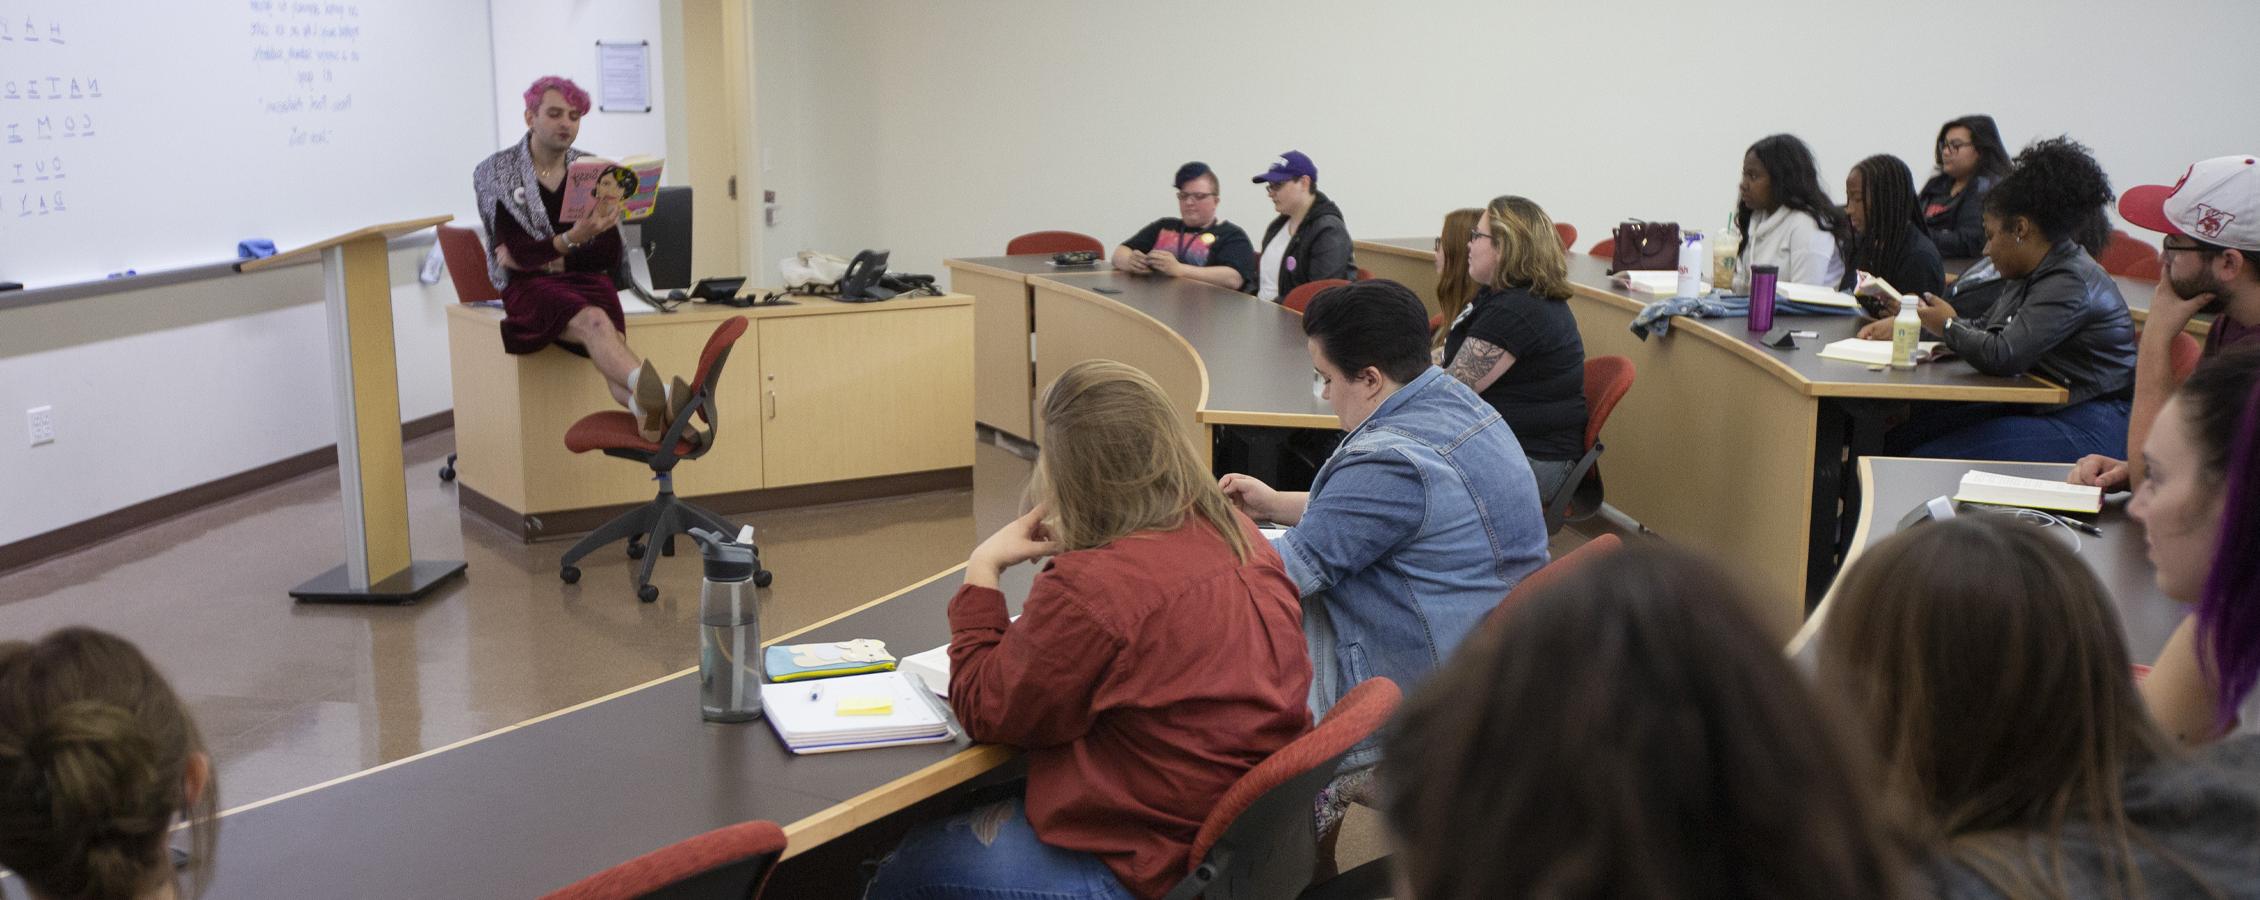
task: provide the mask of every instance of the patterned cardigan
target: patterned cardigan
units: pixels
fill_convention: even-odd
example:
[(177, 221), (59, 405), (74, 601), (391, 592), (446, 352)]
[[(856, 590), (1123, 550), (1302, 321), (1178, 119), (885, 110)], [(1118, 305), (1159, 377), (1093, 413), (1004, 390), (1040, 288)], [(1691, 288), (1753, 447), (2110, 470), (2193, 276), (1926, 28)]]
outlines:
[[(475, 167), (473, 175), (475, 193), (484, 230), (491, 243), (487, 256), (489, 280), (498, 291), (507, 288), (510, 272), (500, 265), (491, 247), (492, 237), (496, 232), (494, 216), (498, 206), (507, 211), (522, 229), (537, 239), (547, 240), (555, 236), (539, 194), (539, 185), (529, 149), (530, 134), (513, 145), (491, 155)], [(591, 153), (568, 147), (565, 160), (567, 166)]]

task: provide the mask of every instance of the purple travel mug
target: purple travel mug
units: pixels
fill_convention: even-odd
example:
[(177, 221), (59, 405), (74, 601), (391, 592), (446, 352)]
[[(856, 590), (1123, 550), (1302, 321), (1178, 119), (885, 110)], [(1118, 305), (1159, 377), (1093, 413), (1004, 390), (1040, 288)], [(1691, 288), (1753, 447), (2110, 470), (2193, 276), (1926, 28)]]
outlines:
[(1751, 269), (1748, 323), (1748, 330), (1755, 332), (1765, 332), (1771, 329), (1774, 318), (1778, 267), (1773, 265), (1753, 265)]

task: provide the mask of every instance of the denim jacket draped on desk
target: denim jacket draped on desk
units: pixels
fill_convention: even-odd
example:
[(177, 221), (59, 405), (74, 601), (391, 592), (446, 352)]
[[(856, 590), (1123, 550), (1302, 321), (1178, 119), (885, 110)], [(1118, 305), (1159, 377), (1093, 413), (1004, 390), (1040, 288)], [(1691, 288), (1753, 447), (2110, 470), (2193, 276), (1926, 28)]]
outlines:
[[(1425, 679), (1520, 579), (1547, 561), (1547, 537), (1533, 476), (1514, 435), (1495, 410), (1465, 385), (1433, 366), (1394, 394), (1344, 440), (1314, 478), (1308, 507), (1298, 524), (1273, 541), (1305, 602), (1304, 624), (1313, 655), (1312, 710), (1321, 717), (1342, 695), (1364, 679), (1384, 675), (1409, 692)], [(1344, 769), (1373, 764), (1379, 751), (1370, 741), (1352, 752)]]

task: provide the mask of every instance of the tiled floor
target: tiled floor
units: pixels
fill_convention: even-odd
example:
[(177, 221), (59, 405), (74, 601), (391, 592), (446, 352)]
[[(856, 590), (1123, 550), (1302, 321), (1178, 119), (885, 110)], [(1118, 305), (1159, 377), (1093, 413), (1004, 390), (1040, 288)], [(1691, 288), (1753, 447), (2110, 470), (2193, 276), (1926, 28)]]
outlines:
[[(218, 763), (222, 809), (238, 806), (482, 734), (688, 668), (695, 663), (699, 568), (690, 550), (657, 566), (658, 603), (638, 604), (629, 588), (630, 562), (617, 550), (593, 553), (577, 586), (557, 581), (557, 560), (570, 542), (528, 544), (457, 510), (454, 488), (434, 476), (453, 439), (444, 432), (408, 444), (411, 527), (417, 558), (467, 558), (469, 576), (408, 607), (295, 605), (286, 590), (337, 563), (342, 529), (335, 470), (311, 474), (0, 578), (0, 636), (31, 637), (70, 623), (116, 631), (145, 648), (186, 698)], [(973, 543), (1011, 518), (1029, 466), (1022, 458), (982, 442), (976, 452), (975, 489), (754, 514), (765, 565), (778, 573), (764, 600), (763, 633), (777, 635), (893, 591), (961, 562)], [(1371, 814), (1359, 809), (1347, 823), (1339, 855), (1347, 867), (1381, 852)], [(1584, 540), (1566, 529), (1554, 542), (1557, 555)]]

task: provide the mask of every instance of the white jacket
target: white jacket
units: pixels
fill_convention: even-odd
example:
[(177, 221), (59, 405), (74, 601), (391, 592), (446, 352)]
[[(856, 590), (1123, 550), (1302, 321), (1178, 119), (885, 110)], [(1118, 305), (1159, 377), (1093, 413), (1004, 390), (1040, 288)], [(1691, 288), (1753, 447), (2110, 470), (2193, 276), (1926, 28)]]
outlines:
[(1779, 280), (1836, 289), (1844, 274), (1844, 263), (1832, 234), (1824, 230), (1810, 214), (1783, 206), (1769, 212), (1753, 212), (1748, 227), (1748, 247), (1741, 255), (1733, 284), (1734, 293), (1748, 292), (1750, 271), (1753, 265), (1773, 265), (1779, 267)]

